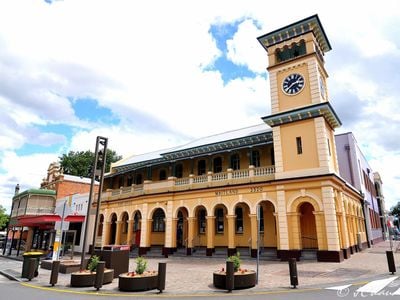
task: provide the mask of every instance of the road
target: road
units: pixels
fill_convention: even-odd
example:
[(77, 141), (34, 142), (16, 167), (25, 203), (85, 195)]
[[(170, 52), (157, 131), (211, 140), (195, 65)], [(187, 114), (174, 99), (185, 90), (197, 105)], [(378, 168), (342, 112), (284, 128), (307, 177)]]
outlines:
[(68, 299), (78, 300), (101, 299), (122, 299), (126, 298), (143, 299), (149, 300), (154, 299), (223, 299), (249, 299), (253, 300), (269, 299), (278, 300), (289, 299), (296, 300), (301, 299), (318, 300), (322, 299), (326, 300), (335, 299), (364, 299), (362, 298), (376, 299), (384, 297), (391, 299), (398, 299), (400, 295), (400, 278), (397, 276), (383, 276), (361, 283), (355, 285), (342, 283), (338, 286), (333, 285), (325, 287), (287, 289), (276, 291), (259, 291), (255, 292), (242, 290), (230, 293), (222, 291), (204, 294), (190, 294), (190, 290), (187, 295), (168, 295), (168, 292), (161, 294), (151, 291), (143, 293), (131, 293), (117, 294), (107, 290), (107, 293), (100, 291), (100, 294), (91, 288), (82, 289), (78, 291), (76, 289), (72, 290), (63, 291), (50, 287), (38, 287), (32, 286), (28, 283), (20, 283), (15, 281), (11, 281), (0, 275), (0, 299), (11, 300), (18, 300), (25, 299), (40, 300), (55, 299), (59, 300)]

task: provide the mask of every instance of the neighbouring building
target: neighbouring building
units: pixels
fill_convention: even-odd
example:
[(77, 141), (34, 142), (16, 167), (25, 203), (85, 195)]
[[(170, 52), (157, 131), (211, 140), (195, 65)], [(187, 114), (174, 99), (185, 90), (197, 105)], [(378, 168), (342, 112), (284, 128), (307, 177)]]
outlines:
[[(20, 193), (18, 187), (12, 200), (11, 218), (8, 236), (10, 240), (9, 244), (13, 247), (8, 249), (10, 254), (12, 248), (17, 249), (17, 256), (21, 250), (27, 251), (35, 249), (47, 251), (53, 246), (56, 234), (55, 223), (61, 221), (62, 215), (62, 211), (56, 210), (56, 203), (64, 201), (72, 197), (80, 203), (86, 202), (86, 209), (90, 189), (91, 179), (82, 177), (64, 174), (62, 169), (59, 163), (54, 162), (50, 164), (47, 172), (47, 177), (42, 181), (40, 189), (30, 189)], [(77, 210), (77, 206), (73, 206), (68, 209), (68, 214), (64, 214), (65, 225), (62, 227), (70, 232), (75, 231), (76, 233), (75, 245), (77, 250), (81, 250), (80, 241), (81, 231), (85, 220), (86, 210), (83, 214), (79, 208), (79, 215), (76, 214)], [(98, 183), (96, 182), (94, 188), (94, 192), (98, 192)]]
[[(378, 173), (376, 178), (367, 160), (361, 151), (353, 134), (351, 133), (345, 133), (334, 136), (336, 141), (340, 175), (355, 188), (360, 192), (363, 198), (362, 201), (367, 231), (368, 245), (384, 240), (384, 204), (382, 195), (377, 195), (377, 185), (381, 186), (382, 182)], [(382, 190), (380, 187), (380, 194)]]
[(256, 256), (257, 250), (258, 222), (260, 229), (260, 245), (263, 255), (270, 255), (285, 260), (292, 257), (300, 259), (312, 255), (319, 261), (341, 262), (368, 244), (363, 211), (364, 194), (340, 175), (334, 133), (342, 123), (329, 102), (325, 54), (332, 49), (318, 17), (314, 15), (259, 37), (258, 40), (267, 53), (271, 95), (272, 114), (261, 118), (264, 123), (199, 139), (179, 147), (130, 157), (113, 164), (110, 173), (106, 175), (100, 210), (100, 222), (96, 231), (102, 245), (119, 244), (129, 244), (137, 247), (140, 255), (159, 252), (166, 256), (179, 252), (189, 255), (204, 255), (211, 256), (221, 252), (230, 255), (238, 251)]

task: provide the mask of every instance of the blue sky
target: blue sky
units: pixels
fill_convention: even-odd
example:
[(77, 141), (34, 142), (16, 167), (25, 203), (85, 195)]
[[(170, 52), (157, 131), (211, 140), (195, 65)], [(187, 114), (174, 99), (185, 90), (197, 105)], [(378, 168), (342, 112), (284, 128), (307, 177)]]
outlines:
[(329, 97), (344, 125), (336, 133), (352, 131), (374, 170), (380, 171), (383, 180), (385, 197), (389, 207), (400, 200), (400, 177), (396, 167), (400, 164), (400, 113), (394, 108), (398, 107), (397, 87), (400, 80), (400, 9), (398, 1), (386, 1), (384, 6), (372, 1), (363, 1), (363, 6), (347, 1), (324, 3), (318, 1), (288, 2), (296, 5), (296, 9), (282, 9), (282, 4), (263, 1), (206, 1), (196, 2), (179, 0), (142, 2), (120, 1), (72, 0), (58, 1), (30, 0), (21, 5), (18, 1), (6, 0), (0, 2), (0, 116), (2, 127), (0, 134), (0, 204), (9, 209), (14, 187), (18, 182), (25, 189), (39, 186), (49, 164), (68, 151), (93, 150), (97, 134), (109, 137), (110, 147), (125, 156), (183, 144), (191, 139), (261, 123), (261, 117), (270, 113), (269, 80), (267, 74), (267, 56), (256, 38), (270, 31), (314, 14), (318, 13), (333, 49), (325, 55), (326, 68), (330, 76), (328, 80)]

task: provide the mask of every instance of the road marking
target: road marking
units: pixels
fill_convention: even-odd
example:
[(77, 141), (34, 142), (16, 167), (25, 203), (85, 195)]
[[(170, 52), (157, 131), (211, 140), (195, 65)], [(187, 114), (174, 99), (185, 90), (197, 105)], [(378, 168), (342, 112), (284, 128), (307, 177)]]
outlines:
[(399, 289), (392, 293), (392, 295), (400, 295), (400, 287)]
[(394, 276), (389, 278), (378, 280), (373, 281), (363, 286), (356, 290), (356, 292), (361, 293), (368, 293), (375, 294), (382, 290), (384, 288), (393, 281), (398, 278), (398, 276)]
[(324, 288), (330, 290), (335, 290), (340, 291), (344, 289), (348, 288), (353, 284), (347, 284), (349, 285), (345, 285), (332, 287)]

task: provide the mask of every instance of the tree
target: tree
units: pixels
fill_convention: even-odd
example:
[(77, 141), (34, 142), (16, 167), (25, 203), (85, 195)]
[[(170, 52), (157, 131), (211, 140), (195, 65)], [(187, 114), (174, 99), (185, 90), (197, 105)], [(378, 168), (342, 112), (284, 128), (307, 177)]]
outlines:
[(5, 228), (9, 221), (9, 216), (10, 215), (6, 214), (6, 210), (1, 204), (0, 206), (0, 230), (3, 230)]
[[(65, 174), (87, 177), (91, 177), (91, 170), (95, 157), (94, 152), (89, 150), (85, 151), (76, 151), (78, 152), (71, 151), (67, 154), (63, 154), (60, 158), (60, 164), (63, 169)], [(116, 152), (110, 149), (107, 149), (106, 159), (106, 163), (105, 172), (109, 172), (111, 163), (115, 162), (123, 158), (121, 156), (116, 154)]]
[(390, 213), (392, 215), (398, 217), (400, 217), (400, 202), (398, 202), (395, 206), (391, 208)]

